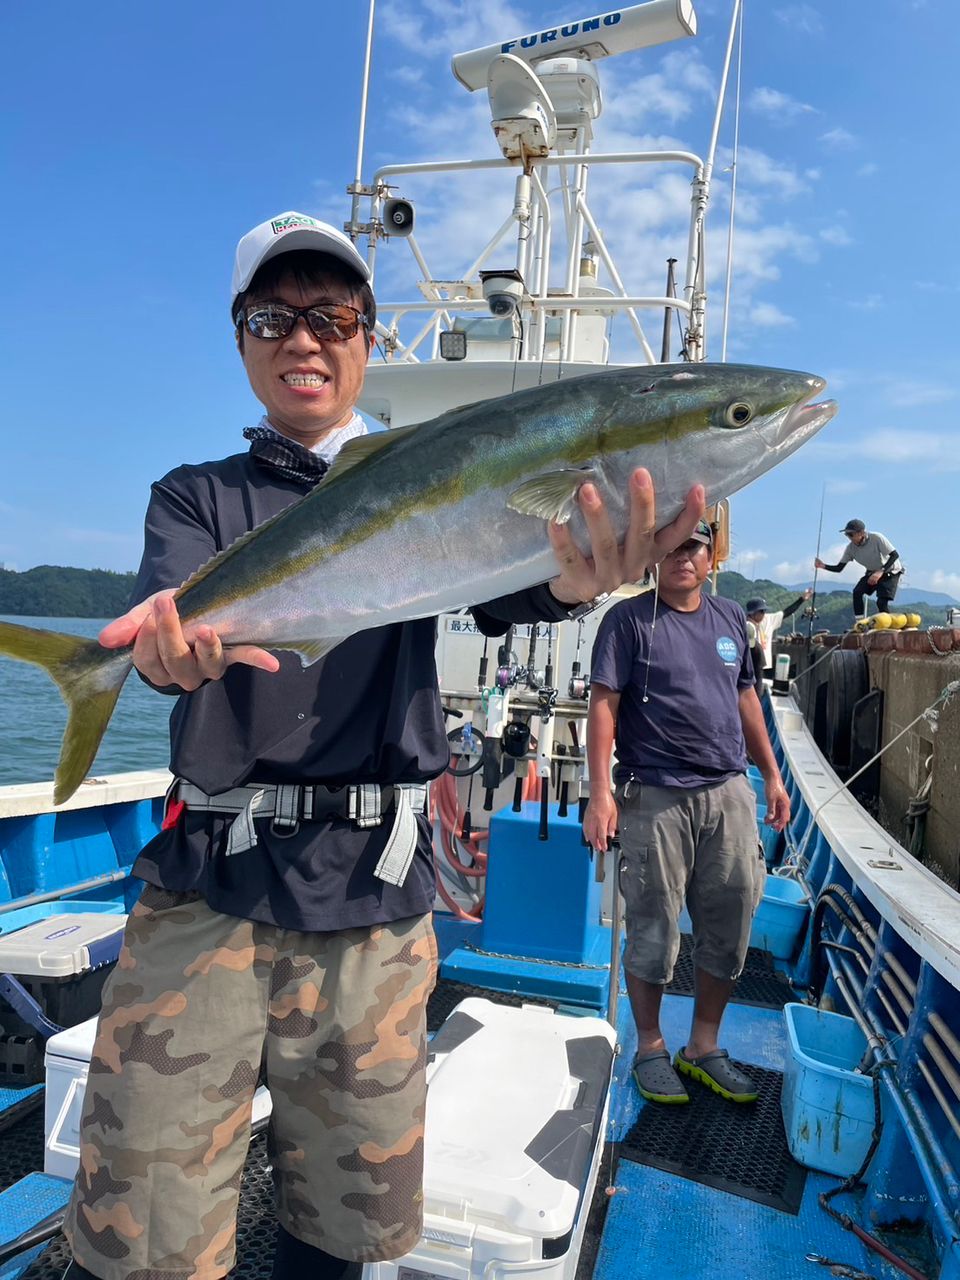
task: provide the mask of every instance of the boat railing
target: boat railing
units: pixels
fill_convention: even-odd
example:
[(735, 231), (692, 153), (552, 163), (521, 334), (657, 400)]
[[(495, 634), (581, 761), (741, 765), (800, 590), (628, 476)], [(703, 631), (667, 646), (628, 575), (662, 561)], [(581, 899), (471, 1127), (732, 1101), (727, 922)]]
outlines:
[[(378, 327), (388, 360), (410, 363), (441, 357), (440, 333), (455, 327), (458, 312), (490, 316), (479, 273), (512, 231), (515, 242), (509, 269), (517, 271), (523, 283), (523, 296), (506, 358), (528, 362), (577, 360), (585, 345), (577, 340), (578, 319), (600, 316), (607, 325), (616, 315), (626, 315), (644, 362), (658, 362), (638, 315), (643, 310), (677, 314), (684, 321), (686, 358), (702, 358), (703, 266), (703, 223), (708, 195), (704, 161), (692, 152), (676, 151), (596, 153), (585, 151), (555, 154), (534, 163), (528, 175), (507, 159), (438, 161), (381, 166), (365, 191), (370, 200), (370, 220), (351, 229), (367, 234), (367, 260), (375, 275), (380, 241), (390, 237), (383, 210), (397, 182), (419, 176), (460, 175), (477, 171), (512, 169), (517, 175), (517, 193), (512, 210), (460, 274), (434, 273), (413, 233), (403, 234), (419, 274), (423, 301), (380, 301)], [(686, 257), (680, 294), (642, 295), (629, 290), (587, 200), (587, 171), (597, 166), (653, 164), (688, 166), (692, 171), (690, 219), (686, 234)], [(566, 242), (561, 263), (562, 284), (552, 288), (549, 277), (557, 244), (552, 203), (559, 197)], [(425, 311), (427, 322), (401, 340), (400, 322)], [(596, 286), (597, 263), (605, 267), (611, 288)], [(545, 174), (556, 167), (557, 185), (549, 187)], [(602, 364), (591, 336), (590, 359)]]
[(166, 770), (147, 770), (86, 780), (66, 804), (54, 808), (52, 783), (0, 787), (0, 929), (4, 934), (46, 913), (45, 905), (75, 894), (95, 902), (125, 897), (121, 883), (141, 848), (157, 833), (162, 817), (165, 793), (173, 778)]
[(862, 1212), (866, 1220), (881, 1224), (923, 1220), (942, 1250), (960, 1233), (960, 896), (908, 853), (851, 798), (816, 745), (792, 699), (766, 700), (766, 711), (793, 809), (787, 844), (795, 851), (791, 872), (804, 888), (813, 907), (807, 934), (791, 967), (792, 982), (809, 992), (810, 1001), (848, 1013), (859, 1025), (871, 1049), (861, 1067), (878, 1077), (884, 1125), (872, 1161)]

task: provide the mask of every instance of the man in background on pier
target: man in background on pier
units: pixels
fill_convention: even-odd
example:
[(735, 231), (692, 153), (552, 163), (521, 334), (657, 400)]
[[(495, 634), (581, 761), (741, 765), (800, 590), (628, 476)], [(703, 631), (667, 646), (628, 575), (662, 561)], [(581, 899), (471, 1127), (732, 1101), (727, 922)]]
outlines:
[(897, 550), (886, 536), (877, 532), (867, 531), (863, 520), (855, 518), (848, 521), (841, 531), (849, 540), (837, 564), (827, 564), (819, 557), (815, 559), (815, 567), (830, 572), (841, 572), (849, 562), (855, 561), (867, 570), (853, 587), (853, 610), (855, 619), (863, 618), (865, 611), (865, 597), (876, 592), (878, 613), (887, 611), (895, 596), (904, 570)]
[[(781, 831), (789, 820), (790, 804), (778, 771), (757, 694), (743, 610), (735, 601), (701, 592), (711, 567), (712, 531), (702, 520), (689, 540), (663, 559), (658, 590), (619, 602), (603, 618), (593, 650), (587, 744), (591, 793), (583, 825), (588, 844), (603, 851), (619, 826), (621, 850), (619, 881), (625, 904), (626, 936), (623, 964), (639, 1042), (632, 1073), (641, 1095), (648, 1100), (672, 1105), (690, 1102), (684, 1081), (692, 1079), (736, 1103), (754, 1102), (757, 1088), (718, 1045), (720, 1022), (747, 955), (752, 918), (764, 890), (765, 864), (759, 844), (755, 792), (746, 777), (747, 751), (764, 776), (768, 823)], [(671, 980), (680, 945), (679, 918), (685, 901), (692, 921), (696, 988), (690, 1034), (671, 1060), (659, 1025), (663, 990)], [(608, 786), (616, 743), (615, 794)]]
[(781, 611), (769, 611), (766, 600), (761, 597), (756, 597), (746, 601), (745, 610), (748, 621), (756, 628), (756, 635), (762, 658), (763, 675), (773, 678), (772, 642), (775, 634), (784, 620), (793, 615), (806, 600), (810, 599), (813, 593), (809, 587), (795, 600)]

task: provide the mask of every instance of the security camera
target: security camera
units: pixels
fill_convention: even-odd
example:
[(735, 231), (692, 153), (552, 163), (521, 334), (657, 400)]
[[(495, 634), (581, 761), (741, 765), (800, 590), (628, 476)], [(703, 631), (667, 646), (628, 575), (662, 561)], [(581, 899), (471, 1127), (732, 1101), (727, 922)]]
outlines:
[(494, 317), (503, 318), (510, 317), (518, 313), (524, 293), (524, 284), (521, 274), (515, 269), (496, 271), (481, 271), (480, 276), (483, 292), (490, 312)]

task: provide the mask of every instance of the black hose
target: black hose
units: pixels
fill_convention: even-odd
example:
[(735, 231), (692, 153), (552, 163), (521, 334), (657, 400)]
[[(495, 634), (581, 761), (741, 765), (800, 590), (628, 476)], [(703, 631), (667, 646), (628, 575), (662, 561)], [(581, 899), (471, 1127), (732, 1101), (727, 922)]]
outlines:
[(876, 1151), (882, 1132), (882, 1114), (879, 1084), (879, 1073), (881, 1069), (896, 1066), (892, 1060), (877, 1062), (872, 1073), (874, 1112), (874, 1126), (869, 1147), (858, 1170), (829, 1191), (819, 1194), (818, 1199), (821, 1208), (845, 1229), (853, 1233), (867, 1246), (913, 1280), (929, 1280), (926, 1276), (897, 1255), (878, 1239), (855, 1222), (848, 1214), (839, 1212), (830, 1205), (829, 1201), (841, 1193), (852, 1190), (862, 1183), (865, 1172)]

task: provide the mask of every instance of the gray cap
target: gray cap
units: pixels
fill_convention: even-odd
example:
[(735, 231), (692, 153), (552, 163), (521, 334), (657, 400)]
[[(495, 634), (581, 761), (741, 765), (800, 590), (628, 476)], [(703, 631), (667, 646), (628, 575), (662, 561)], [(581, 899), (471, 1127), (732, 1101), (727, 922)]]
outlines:
[(865, 523), (860, 519), (849, 519), (844, 528), (839, 531), (845, 534), (857, 532), (865, 532)]
[(712, 546), (713, 540), (713, 532), (709, 523), (701, 518), (690, 536), (691, 539), (702, 543), (708, 546)]

